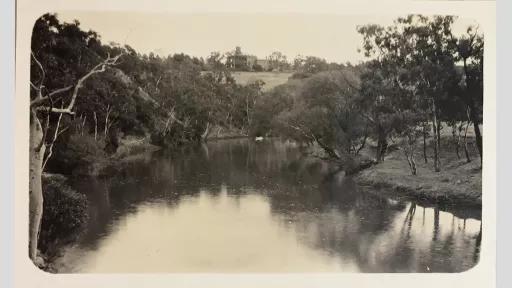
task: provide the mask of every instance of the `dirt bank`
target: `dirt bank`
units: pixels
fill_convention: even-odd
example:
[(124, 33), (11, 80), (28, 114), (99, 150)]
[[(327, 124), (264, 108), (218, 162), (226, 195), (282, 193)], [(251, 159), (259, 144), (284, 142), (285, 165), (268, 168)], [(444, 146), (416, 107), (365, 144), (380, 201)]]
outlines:
[[(449, 138), (445, 137), (441, 151), (441, 172), (434, 172), (432, 157), (428, 154), (428, 163), (425, 163), (421, 146), (419, 146), (415, 155), (417, 166), (417, 176), (411, 175), (410, 170), (404, 155), (398, 150), (389, 153), (384, 162), (380, 163), (360, 172), (355, 178), (359, 185), (372, 187), (383, 193), (388, 193), (400, 196), (406, 196), (434, 202), (441, 202), (449, 204), (460, 204), (481, 205), (482, 197), (482, 173), (479, 156), (472, 146), (469, 150), (472, 161), (468, 163), (462, 151), (460, 160), (455, 153), (455, 149)], [(431, 148), (427, 149), (431, 154)]]
[(139, 156), (147, 153), (156, 151), (161, 149), (161, 147), (151, 144), (148, 137), (136, 137), (130, 136), (124, 138), (120, 140), (119, 146), (114, 154), (109, 158), (112, 162), (136, 160)]

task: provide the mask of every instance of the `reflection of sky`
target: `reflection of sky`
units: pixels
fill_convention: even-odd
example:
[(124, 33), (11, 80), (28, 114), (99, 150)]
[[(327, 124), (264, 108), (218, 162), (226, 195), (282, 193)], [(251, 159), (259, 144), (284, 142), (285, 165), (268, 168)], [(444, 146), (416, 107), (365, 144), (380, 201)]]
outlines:
[(300, 271), (304, 272), (327, 271), (357, 271), (356, 267), (301, 244), (291, 228), (278, 224), (272, 217), (269, 205), (264, 197), (255, 195), (248, 195), (238, 199), (228, 197), (225, 190), (217, 197), (202, 192), (198, 197), (184, 199), (176, 209), (169, 208), (165, 203), (154, 203), (140, 206), (137, 212), (120, 220), (114, 232), (100, 242), (99, 249), (84, 255), (80, 258), (81, 266), (80, 270), (84, 272), (249, 272), (265, 271), (270, 272)]
[[(164, 202), (156, 202), (140, 205), (135, 213), (128, 214), (118, 220), (113, 231), (98, 244), (98, 249), (81, 255), (79, 271), (84, 272), (337, 272), (358, 272), (360, 264), (364, 263), (363, 271), (375, 271), (392, 269), (383, 266), (400, 256), (401, 250), (414, 247), (407, 263), (406, 271), (425, 271), (431, 259), (420, 259), (428, 256), (434, 251), (443, 247), (431, 247), (434, 230), (434, 209), (426, 208), (423, 219), (423, 207), (418, 207), (409, 232), (408, 224), (404, 220), (407, 216), (408, 209), (394, 217), (390, 230), (377, 236), (360, 234), (360, 218), (352, 212), (345, 215), (333, 209), (320, 214), (305, 213), (291, 216), (273, 215), (267, 198), (260, 195), (228, 196), (224, 186), (217, 197), (203, 191), (195, 197), (185, 197), (177, 207), (170, 207)], [(472, 248), (475, 244), (469, 236), (476, 236), (479, 231), (479, 221), (468, 219), (464, 228), (462, 220), (440, 211), (438, 241), (442, 243), (452, 236), (454, 244), (449, 249), (446, 261), (452, 261), (454, 265), (472, 266)], [(339, 241), (352, 241), (351, 245), (360, 251), (335, 251)], [(75, 253), (80, 253), (79, 249), (68, 253), (71, 259)], [(360, 255), (363, 259), (354, 259), (354, 255)]]
[[(255, 144), (246, 140), (212, 142), (200, 148), (169, 155), (163, 153), (147, 158), (139, 164), (130, 164), (115, 175), (100, 179), (86, 179), (74, 187), (87, 194), (91, 203), (89, 224), (78, 245), (68, 250), (58, 264), (62, 271), (103, 272), (330, 272), (450, 272), (466, 270), (478, 262), (477, 237), (480, 231), (480, 221), (469, 219), (465, 221), (437, 209), (414, 206), (408, 201), (387, 199), (377, 192), (371, 193), (360, 191), (355, 183), (341, 174), (330, 174), (325, 162), (301, 157), (297, 146), (277, 141)], [(471, 209), (464, 209), (465, 214), (471, 215)]]

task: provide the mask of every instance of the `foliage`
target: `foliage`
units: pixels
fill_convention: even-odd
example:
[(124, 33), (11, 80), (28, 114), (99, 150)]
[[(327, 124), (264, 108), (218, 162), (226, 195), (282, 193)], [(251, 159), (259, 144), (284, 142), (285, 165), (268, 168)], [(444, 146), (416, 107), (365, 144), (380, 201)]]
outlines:
[(358, 110), (357, 104), (359, 97), (359, 77), (352, 70), (347, 69), (339, 71), (329, 71), (316, 74), (306, 80), (302, 86), (298, 89), (296, 98), (292, 107), (281, 112), (278, 118), (283, 133), (294, 140), (312, 145), (318, 145), (324, 153), (320, 157), (338, 162), (343, 166), (349, 165), (358, 154), (365, 143), (367, 131), (366, 126), (366, 121)]
[(63, 137), (56, 146), (56, 150), (54, 154), (52, 165), (53, 171), (58, 171), (65, 174), (97, 174), (100, 168), (104, 165), (106, 160), (105, 147), (105, 143), (103, 140), (99, 141), (95, 140), (93, 135), (88, 134), (71, 134), (66, 137)]
[(289, 83), (277, 86), (269, 92), (263, 94), (260, 101), (254, 106), (254, 119), (251, 128), (251, 136), (273, 136), (278, 135), (279, 129), (279, 125), (276, 121), (275, 115), (279, 115), (281, 112), (285, 111), (294, 105), (294, 95), (296, 86)]
[(43, 177), (43, 188), (44, 194), (43, 213), (39, 241), (39, 246), (41, 251), (48, 256), (54, 256), (56, 247), (60, 247), (75, 240), (88, 219), (87, 206), (87, 200), (85, 195), (77, 193), (66, 183), (66, 179), (63, 176), (55, 175)]
[[(214, 51), (206, 60), (179, 53), (163, 57), (152, 53), (140, 54), (131, 47), (112, 44), (104, 45), (95, 31), (82, 31), (79, 22), (61, 23), (54, 14), (46, 14), (35, 22), (32, 49), (49, 77), (42, 75), (36, 62), (32, 60), (31, 81), (36, 84), (44, 80), (44, 87), (49, 91), (71, 84), (108, 55), (123, 54), (119, 64), (100, 75), (92, 76), (82, 88), (72, 116), (67, 116), (62, 121), (65, 131), (56, 145), (57, 150), (48, 167), (86, 167), (96, 160), (115, 153), (120, 137), (131, 135), (150, 138), (154, 144), (173, 147), (207, 139), (213, 127), (252, 136), (281, 135), (300, 141), (321, 146), (329, 159), (340, 159), (355, 156), (365, 147), (367, 138), (377, 141), (376, 159), (383, 162), (389, 140), (398, 137), (408, 137), (406, 131), (414, 131), (431, 125), (434, 142), (438, 140), (444, 122), (454, 127), (462, 121), (478, 126), (482, 121), (483, 68), (483, 37), (472, 27), (468, 28), (467, 35), (457, 38), (451, 32), (454, 17), (411, 15), (397, 19), (393, 24), (386, 27), (371, 24), (359, 27), (358, 31), (363, 37), (362, 51), (368, 58), (367, 62), (357, 66), (332, 63), (315, 56), (297, 56), (290, 64), (283, 53), (275, 51), (268, 58), (271, 69), (295, 71), (288, 83), (263, 93), (261, 81), (244, 85), (236, 83), (225, 61), (225, 56), (240, 55), (241, 51), (231, 52), (225, 55)], [(65, 94), (53, 100), (56, 107), (66, 98)], [(427, 129), (423, 129), (423, 135), (431, 134)], [(404, 129), (402, 123), (410, 123)]]
[(288, 70), (290, 69), (290, 65), (288, 62), (287, 57), (283, 53), (278, 51), (273, 51), (267, 58), (267, 59), (269, 63), (269, 70), (274, 71), (283, 71)]
[[(428, 17), (419, 15), (411, 15), (398, 19), (390, 26), (367, 25), (357, 28), (363, 36), (363, 53), (371, 59), (365, 66), (366, 71), (362, 75), (362, 92), (364, 109), (380, 142), (385, 143), (393, 132), (406, 138), (413, 134), (403, 135), (403, 131), (417, 131), (416, 127), (431, 123), (432, 127), (435, 171), (440, 171), (439, 157), (442, 122), (455, 123), (470, 117), (474, 123), (479, 123), (478, 108), (482, 103), (476, 104), (479, 97), (473, 95), (465, 88), (463, 79), (472, 78), (462, 75), (458, 66), (464, 54), (468, 57), (469, 46), (473, 47), (474, 59), (482, 59), (477, 55), (483, 45), (477, 44), (481, 38), (475, 34), (457, 39), (452, 33), (451, 26), (456, 18), (449, 16)], [(403, 118), (405, 114), (410, 119), (402, 120), (409, 124), (409, 128), (393, 127), (393, 118)], [(475, 127), (478, 142), (480, 137), (478, 127)], [(468, 72), (468, 67), (465, 62), (463, 71)], [(476, 94), (481, 95), (478, 89), (472, 89)], [(481, 72), (477, 75), (474, 79), (481, 79)], [(379, 148), (377, 159), (381, 158)], [(473, 30), (470, 26), (468, 33)], [(469, 41), (473, 45), (466, 45)]]

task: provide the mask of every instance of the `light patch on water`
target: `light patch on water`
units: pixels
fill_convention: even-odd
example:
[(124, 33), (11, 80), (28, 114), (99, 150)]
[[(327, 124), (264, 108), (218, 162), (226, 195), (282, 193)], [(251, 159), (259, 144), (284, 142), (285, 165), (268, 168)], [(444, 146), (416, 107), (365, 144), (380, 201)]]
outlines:
[(106, 238), (101, 240), (97, 250), (85, 252), (81, 249), (67, 251), (65, 259), (60, 260), (66, 262), (79, 260), (80, 266), (75, 268), (79, 272), (104, 272), (108, 273), (125, 272), (243, 272), (316, 272), (357, 271), (356, 267), (305, 245), (298, 241), (294, 228), (281, 225), (272, 217), (268, 201), (261, 195), (247, 195), (240, 197), (229, 197), (224, 188), (219, 196), (212, 196), (202, 191), (199, 196), (186, 199), (176, 208), (171, 208), (164, 203), (153, 203), (141, 205), (136, 213), (129, 214), (117, 224), (117, 229)]

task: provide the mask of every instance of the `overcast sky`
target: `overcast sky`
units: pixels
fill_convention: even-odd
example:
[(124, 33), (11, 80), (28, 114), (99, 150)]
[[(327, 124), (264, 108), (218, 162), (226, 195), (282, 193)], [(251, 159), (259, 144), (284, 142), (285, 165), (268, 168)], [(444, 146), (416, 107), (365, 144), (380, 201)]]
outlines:
[[(235, 46), (241, 46), (243, 53), (255, 55), (259, 58), (264, 58), (274, 51), (282, 51), (291, 61), (296, 55), (317, 56), (336, 62), (350, 62), (355, 64), (364, 59), (363, 55), (356, 50), (361, 47), (362, 38), (356, 31), (356, 26), (371, 23), (386, 25), (399, 15), (393, 16), (345, 16), (335, 15), (239, 14), (145, 14), (126, 12), (113, 13), (83, 12), (58, 13), (58, 18), (66, 22), (76, 19), (80, 21), (82, 29), (92, 29), (100, 34), (104, 43), (113, 42), (130, 45), (140, 53), (152, 52), (163, 56), (180, 52), (199, 57), (206, 57), (213, 51), (225, 52), (233, 50)], [(454, 27), (455, 33), (460, 33), (473, 21), (466, 19), (459, 19)]]

